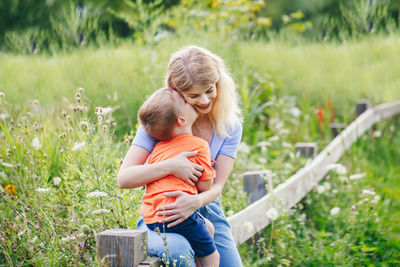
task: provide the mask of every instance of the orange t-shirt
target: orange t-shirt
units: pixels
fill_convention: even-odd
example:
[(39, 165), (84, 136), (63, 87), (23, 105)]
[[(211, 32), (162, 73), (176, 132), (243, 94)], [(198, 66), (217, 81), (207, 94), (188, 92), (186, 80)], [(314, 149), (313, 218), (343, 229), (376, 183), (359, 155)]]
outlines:
[[(211, 157), (208, 143), (204, 140), (198, 137), (193, 136), (189, 134), (182, 134), (168, 141), (158, 142), (155, 146), (150, 156), (148, 163), (150, 164), (167, 160), (176, 156), (182, 152), (195, 151), (199, 151), (196, 156), (189, 158), (189, 160), (204, 167), (204, 170), (199, 180), (207, 180), (215, 178), (215, 171), (211, 165)], [(146, 185), (146, 191), (143, 197), (142, 202), (141, 211), (146, 224), (158, 223), (164, 216), (157, 216), (157, 207), (168, 204), (173, 203), (176, 198), (167, 197), (162, 193), (173, 191), (182, 191), (192, 195), (197, 194), (197, 188), (172, 175), (168, 175)]]

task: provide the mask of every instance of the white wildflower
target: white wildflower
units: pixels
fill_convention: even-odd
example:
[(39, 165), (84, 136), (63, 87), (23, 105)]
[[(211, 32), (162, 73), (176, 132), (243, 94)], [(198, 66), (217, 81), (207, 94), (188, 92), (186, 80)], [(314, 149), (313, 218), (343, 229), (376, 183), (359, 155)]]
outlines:
[(0, 177), (4, 179), (8, 178), (7, 177), (7, 174), (5, 172), (1, 171), (0, 173)]
[(375, 195), (375, 192), (371, 190), (365, 189), (362, 191), (362, 194), (367, 195)]
[(273, 208), (270, 208), (266, 213), (267, 217), (273, 221), (277, 219), (279, 215), (277, 209)]
[(370, 201), (375, 204), (378, 203), (381, 198), (379, 195), (378, 195), (374, 196), (374, 198)]
[(32, 146), (35, 150), (39, 150), (41, 148), (41, 144), (39, 139), (37, 138), (39, 137), (35, 137), (32, 142)]
[(69, 236), (61, 238), (61, 241), (65, 242), (69, 242), (69, 241), (77, 239), (73, 236)]
[(379, 130), (378, 130), (374, 132), (373, 135), (374, 138), (378, 138), (382, 136), (382, 132)]
[(327, 167), (328, 170), (333, 170), (337, 173), (341, 175), (343, 175), (347, 173), (347, 168), (341, 164), (329, 164)]
[(249, 221), (245, 221), (244, 223), (244, 227), (246, 228), (248, 232), (252, 232), (254, 228), (253, 224)]
[(277, 135), (270, 137), (269, 140), (271, 142), (278, 141), (279, 140), (279, 136), (275, 136)]
[(104, 192), (97, 191), (93, 191), (95, 192), (92, 192), (86, 195), (87, 198), (95, 198), (104, 197), (108, 197), (108, 194)]
[(81, 141), (83, 142), (78, 142), (74, 143), (74, 145), (72, 149), (70, 150), (74, 151), (78, 150), (84, 146), (85, 145), (85, 141)]
[(338, 192), (338, 190), (337, 189), (333, 189), (332, 192), (333, 194), (337, 194)]
[(267, 141), (264, 141), (257, 143), (256, 146), (264, 147), (268, 147), (271, 146), (271, 143)]
[(280, 129), (279, 134), (282, 135), (287, 135), (291, 132), (287, 129), (285, 128), (281, 128), (283, 129)]
[(348, 177), (344, 176), (339, 176), (339, 180), (343, 182), (347, 182), (348, 181)]
[(340, 211), (340, 208), (338, 207), (333, 207), (335, 208), (331, 209), (330, 214), (333, 216), (337, 215)]
[(323, 194), (325, 191), (325, 187), (322, 185), (318, 185), (317, 188), (317, 193), (319, 194)]
[(62, 179), (59, 177), (54, 177), (53, 180), (54, 185), (57, 186), (60, 184)]
[(246, 143), (242, 142), (239, 145), (238, 150), (243, 153), (245, 154), (249, 154), (250, 152), (250, 148)]
[(95, 215), (98, 214), (103, 214), (111, 212), (111, 210), (105, 209), (99, 209), (94, 211), (91, 213)]
[(6, 167), (10, 167), (10, 168), (14, 167), (14, 165), (9, 163), (3, 162), (2, 161), (2, 165)]
[(104, 108), (100, 107), (96, 107), (95, 111), (96, 115), (106, 115), (113, 111), (112, 107), (106, 107)]
[(34, 190), (39, 193), (46, 193), (50, 191), (50, 189), (48, 188), (40, 188), (40, 187)]
[(284, 148), (291, 148), (292, 146), (292, 144), (285, 142), (283, 142), (282, 145)]
[(301, 213), (298, 217), (298, 220), (301, 221), (305, 221), (306, 217), (306, 214), (305, 213)]
[(234, 215), (234, 211), (233, 210), (229, 210), (227, 213), (228, 217), (230, 217), (230, 216)]
[(291, 109), (290, 107), (289, 113), (293, 116), (297, 118), (298, 117), (301, 115), (301, 111), (300, 109), (296, 107), (292, 107)]
[(8, 118), (10, 115), (7, 113), (1, 113), (0, 116), (0, 120), (4, 120)]
[(331, 184), (328, 182), (324, 182), (323, 185), (326, 191), (329, 191), (331, 188)]
[(357, 174), (350, 175), (349, 178), (351, 180), (357, 180), (365, 177), (366, 175), (366, 173), (355, 173)]

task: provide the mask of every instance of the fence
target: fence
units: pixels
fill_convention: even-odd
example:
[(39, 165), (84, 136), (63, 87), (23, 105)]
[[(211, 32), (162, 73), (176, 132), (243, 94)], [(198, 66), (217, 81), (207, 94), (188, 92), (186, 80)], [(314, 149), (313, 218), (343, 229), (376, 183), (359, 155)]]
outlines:
[[(243, 243), (268, 225), (270, 221), (266, 213), (270, 208), (289, 209), (299, 202), (328, 172), (328, 165), (336, 163), (342, 155), (361, 135), (367, 131), (376, 123), (396, 115), (400, 113), (400, 100), (379, 105), (373, 108), (369, 108), (369, 103), (365, 101), (359, 102), (356, 107), (357, 119), (346, 128), (341, 124), (332, 124), (332, 132), (335, 137), (320, 153), (316, 155), (316, 143), (298, 143), (295, 148), (303, 155), (309, 157), (314, 157), (310, 163), (277, 187), (267, 194), (265, 187), (265, 171), (244, 173), (244, 182), (245, 190), (252, 195), (250, 199), (253, 203), (241, 211), (228, 218), (236, 245)], [(111, 262), (111, 266), (161, 266), (161, 260), (154, 257), (147, 259), (147, 236), (145, 231), (121, 229), (114, 229), (105, 231), (97, 235), (96, 240), (98, 257), (107, 261)], [(248, 222), (252, 223), (253, 227), (242, 227)], [(272, 181), (269, 180), (269, 188), (272, 188)]]

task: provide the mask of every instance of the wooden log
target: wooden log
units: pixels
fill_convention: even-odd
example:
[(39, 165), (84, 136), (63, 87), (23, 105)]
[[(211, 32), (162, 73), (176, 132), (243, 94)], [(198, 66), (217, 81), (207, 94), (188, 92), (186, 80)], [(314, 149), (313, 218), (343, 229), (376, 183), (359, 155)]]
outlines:
[(331, 123), (330, 126), (331, 126), (332, 134), (333, 138), (334, 138), (342, 132), (345, 128), (345, 124), (343, 123)]
[(369, 100), (365, 99), (366, 100), (362, 100), (356, 103), (356, 115), (357, 117), (361, 115), (364, 112), (370, 108), (370, 104)]
[(267, 194), (265, 178), (267, 177), (268, 172), (266, 171), (255, 171), (251, 172), (247, 172), (243, 174), (244, 185), (244, 189), (247, 194), (248, 197), (250, 197), (250, 202), (253, 203), (257, 200), (262, 198), (263, 196)]
[(139, 267), (161, 267), (162, 265), (162, 260), (160, 258), (156, 257), (150, 257), (140, 263), (141, 264), (137, 266)]
[(118, 267), (122, 266), (125, 267), (138, 265), (147, 258), (147, 235), (146, 231), (142, 230), (118, 229), (112, 229), (101, 232), (96, 237), (97, 256), (99, 260), (104, 259), (107, 266)]
[(314, 158), (317, 154), (317, 143), (309, 142), (311, 143), (296, 143), (295, 147), (296, 151), (300, 152), (300, 155), (307, 158)]
[[(266, 213), (271, 208), (275, 208), (281, 211), (287, 210), (296, 204), (325, 176), (328, 171), (328, 165), (337, 162), (344, 152), (347, 149), (364, 133), (370, 129), (375, 123), (396, 115), (400, 113), (400, 100), (383, 104), (368, 110), (361, 115), (335, 138), (331, 141), (325, 149), (312, 160), (310, 164), (300, 170), (286, 181), (271, 192), (239, 212), (229, 217), (228, 220), (232, 228), (232, 233), (236, 244), (243, 243), (269, 224), (270, 220)], [(252, 227), (243, 227), (249, 225)]]

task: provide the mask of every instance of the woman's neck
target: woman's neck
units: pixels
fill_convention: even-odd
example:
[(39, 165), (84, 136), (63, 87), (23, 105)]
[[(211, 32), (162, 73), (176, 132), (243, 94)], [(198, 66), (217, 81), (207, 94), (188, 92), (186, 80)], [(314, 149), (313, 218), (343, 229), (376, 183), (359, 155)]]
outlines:
[(208, 116), (202, 116), (197, 119), (192, 128), (193, 135), (199, 137), (203, 139), (209, 143), (211, 143), (212, 136), (213, 132), (213, 126)]

